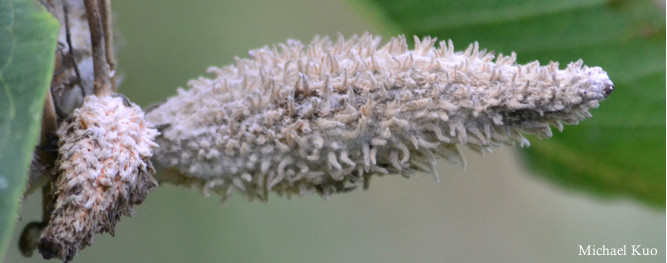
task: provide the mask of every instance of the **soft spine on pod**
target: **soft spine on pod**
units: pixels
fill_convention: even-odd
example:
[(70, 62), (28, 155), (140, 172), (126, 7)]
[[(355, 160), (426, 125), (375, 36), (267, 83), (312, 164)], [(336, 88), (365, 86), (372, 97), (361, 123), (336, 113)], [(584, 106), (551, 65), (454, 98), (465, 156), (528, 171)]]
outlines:
[(189, 82), (190, 90), (183, 90), (147, 114), (148, 121), (166, 127), (157, 140), (161, 147), (155, 151), (158, 164), (173, 168), (165, 180), (221, 193), (225, 199), (235, 189), (250, 198), (266, 199), (269, 191), (287, 194), (316, 192), (324, 196), (367, 184), (370, 175), (397, 174), (408, 176), (418, 171), (432, 172), (437, 178), (435, 167), (436, 155), (458, 164), (464, 162), (458, 148), (462, 144), (480, 153), (500, 144), (529, 143), (521, 134), (536, 134), (542, 137), (551, 137), (550, 124), (562, 130), (563, 124), (574, 124), (590, 115), (589, 109), (594, 108), (613, 91), (613, 85), (602, 68), (583, 66), (582, 60), (569, 64), (563, 71), (555, 61), (541, 67), (537, 61), (524, 65), (515, 64), (516, 54), (497, 57), (473, 44), (463, 52), (455, 52), (452, 42), (440, 42), (437, 49), (433, 38), (415, 39), (415, 49), (409, 50), (404, 36), (393, 38), (383, 47), (379, 47), (380, 38), (368, 34), (345, 41), (341, 35), (335, 44), (327, 38), (316, 38), (309, 46), (290, 39), (287, 43), (251, 51), (248, 59), (236, 59), (236, 65), (208, 69), (216, 78), (200, 78)]
[(95, 233), (108, 232), (113, 235), (115, 225), (122, 215), (133, 216), (132, 206), (142, 203), (151, 189), (157, 186), (157, 182), (151, 175), (154, 171), (150, 160), (153, 149), (158, 145), (153, 141), (159, 132), (144, 120), (144, 114), (138, 106), (120, 97), (104, 97), (88, 96), (81, 107), (75, 110), (71, 117), (61, 124), (57, 132), (59, 143), (57, 166), (57, 177), (54, 182), (54, 203), (51, 218), (40, 239), (39, 250), (45, 258), (57, 257), (66, 261), (71, 260), (81, 249), (92, 244)]

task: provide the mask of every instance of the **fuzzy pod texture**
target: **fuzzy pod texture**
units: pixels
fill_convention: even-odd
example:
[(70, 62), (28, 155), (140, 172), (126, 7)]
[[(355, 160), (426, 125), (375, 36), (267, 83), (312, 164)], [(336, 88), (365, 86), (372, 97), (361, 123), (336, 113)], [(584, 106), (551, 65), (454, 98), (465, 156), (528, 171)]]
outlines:
[(72, 259), (81, 249), (92, 244), (96, 233), (108, 232), (113, 236), (115, 225), (122, 215), (130, 216), (134, 214), (132, 206), (142, 203), (151, 189), (157, 186), (157, 182), (151, 175), (154, 171), (150, 160), (153, 149), (158, 146), (154, 141), (158, 131), (145, 121), (143, 111), (136, 105), (120, 97), (105, 97), (87, 96), (82, 107), (75, 110), (71, 117), (61, 124), (57, 132), (59, 139), (58, 158), (56, 162), (57, 174), (54, 184), (54, 203), (51, 218), (40, 239), (39, 250), (45, 258), (57, 258), (67, 261)]
[(462, 52), (455, 52), (452, 42), (441, 41), (437, 47), (435, 38), (415, 39), (415, 48), (410, 50), (403, 36), (392, 38), (383, 47), (379, 37), (367, 34), (346, 41), (341, 35), (335, 43), (327, 38), (316, 38), (308, 46), (294, 40), (249, 52), (249, 59), (236, 59), (235, 65), (207, 70), (216, 77), (191, 80), (189, 90), (179, 89), (178, 94), (148, 113), (146, 118), (152, 123), (166, 126), (158, 140), (160, 147), (155, 153), (159, 165), (170, 167), (172, 172), (165, 180), (220, 193), (226, 197), (235, 190), (251, 198), (266, 199), (269, 191), (290, 195), (315, 192), (325, 196), (367, 184), (371, 175), (398, 174), (408, 177), (418, 171), (430, 172), (436, 176), (436, 156), (464, 165), (464, 160), (459, 151), (461, 145), (482, 152), (501, 144), (529, 144), (522, 134), (536, 134), (544, 138), (552, 135), (550, 124), (562, 130), (564, 124), (574, 124), (591, 115), (589, 111), (613, 91), (613, 84), (601, 68), (584, 66), (582, 61), (572, 62), (563, 70), (556, 61), (542, 67), (537, 61), (524, 65), (516, 64), (516, 54), (495, 56), (474, 43)]

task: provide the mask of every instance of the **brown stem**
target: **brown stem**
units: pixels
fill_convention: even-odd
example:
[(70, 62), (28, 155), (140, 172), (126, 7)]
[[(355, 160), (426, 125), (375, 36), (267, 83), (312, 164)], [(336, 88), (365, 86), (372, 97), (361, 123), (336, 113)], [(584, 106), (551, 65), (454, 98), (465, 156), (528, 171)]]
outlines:
[(107, 62), (109, 66), (111, 75), (111, 83), (113, 92), (117, 92), (116, 77), (115, 75), (116, 63), (114, 55), (113, 42), (112, 20), (111, 1), (109, 0), (100, 0), (100, 4), (102, 15), (102, 20), (104, 32), (104, 39), (106, 55)]
[(41, 133), (41, 138), (39, 154), (39, 159), (40, 163), (44, 169), (43, 176), (48, 176), (47, 184), (42, 188), (43, 208), (42, 222), (46, 223), (50, 220), (51, 212), (49, 208), (51, 204), (51, 185), (50, 181), (51, 177), (51, 173), (56, 157), (56, 153), (49, 149), (50, 147), (55, 141), (55, 133), (58, 127), (56, 113), (51, 90), (48, 88), (46, 96), (43, 113)]
[(43, 108), (42, 123), (40, 134), (40, 143), (35, 149), (35, 155), (36, 157), (34, 161), (39, 168), (31, 172), (29, 178), (29, 188), (25, 191), (28, 193), (35, 189), (42, 186), (51, 179), (51, 172), (56, 159), (56, 150), (54, 145), (57, 143), (55, 132), (57, 129), (57, 116), (50, 88), (47, 92)]
[(109, 65), (107, 63), (104, 40), (104, 32), (101, 11), (97, 0), (84, 0), (91, 38), (94, 74), (94, 87), (95, 93), (98, 97), (109, 96), (112, 94), (112, 89), (110, 79)]
[(47, 89), (47, 92), (44, 104), (42, 120), (41, 134), (40, 141), (40, 145), (46, 144), (50, 136), (48, 135), (55, 132), (57, 128), (57, 117), (53, 100), (52, 94), (50, 89)]

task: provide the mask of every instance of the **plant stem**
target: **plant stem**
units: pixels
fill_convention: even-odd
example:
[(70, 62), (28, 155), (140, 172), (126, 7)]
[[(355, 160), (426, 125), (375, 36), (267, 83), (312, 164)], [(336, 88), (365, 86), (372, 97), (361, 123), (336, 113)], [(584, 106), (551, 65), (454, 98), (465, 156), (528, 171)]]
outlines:
[(106, 55), (107, 62), (109, 66), (111, 75), (110, 76), (111, 80), (111, 84), (113, 92), (117, 92), (117, 86), (115, 74), (116, 63), (114, 55), (113, 42), (112, 20), (111, 1), (109, 0), (100, 0), (102, 16), (102, 20), (104, 32), (104, 39)]
[(111, 86), (109, 65), (107, 62), (107, 55), (105, 51), (104, 34), (101, 11), (97, 0), (84, 0), (91, 38), (94, 74), (94, 92), (98, 97), (109, 96), (112, 94), (112, 86)]

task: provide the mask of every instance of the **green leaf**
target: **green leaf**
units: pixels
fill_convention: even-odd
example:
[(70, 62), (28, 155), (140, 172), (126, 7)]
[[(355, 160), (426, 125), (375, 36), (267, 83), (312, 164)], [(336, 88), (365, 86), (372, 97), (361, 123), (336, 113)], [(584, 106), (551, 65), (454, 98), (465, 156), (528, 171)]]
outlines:
[(49, 86), (54, 66), (54, 59), (59, 25), (56, 19), (36, 0), (1, 0), (0, 5), (0, 258), (3, 258), (17, 215), (18, 206), (26, 184), (29, 164), (38, 138), (43, 104), (46, 92)]
[(504, 53), (517, 52), (520, 63), (538, 60), (543, 64), (553, 60), (563, 64), (582, 58), (589, 66), (597, 65), (605, 69), (616, 86), (615, 92), (592, 113), (594, 117), (576, 126), (566, 126), (563, 133), (556, 133), (552, 139), (541, 141), (532, 137), (532, 145), (522, 153), (529, 166), (543, 176), (563, 185), (610, 197), (627, 195), (657, 207), (665, 207), (665, 26), (664, 7), (657, 6), (655, 1), (607, 0), (481, 0), (477, 1), (351, 0), (355, 5), (376, 11), (364, 11), (400, 33), (422, 36), (427, 35), (436, 36), (440, 39), (452, 39), (461, 50), (474, 41), (479, 41), (481, 47)]

